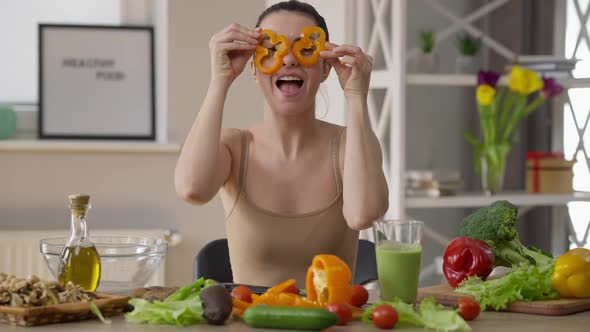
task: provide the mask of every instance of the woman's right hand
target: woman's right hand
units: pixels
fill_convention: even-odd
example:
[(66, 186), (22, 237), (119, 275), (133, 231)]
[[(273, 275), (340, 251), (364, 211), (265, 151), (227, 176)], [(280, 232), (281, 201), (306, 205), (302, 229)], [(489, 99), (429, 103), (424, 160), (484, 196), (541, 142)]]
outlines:
[(241, 74), (259, 42), (259, 38), (261, 29), (253, 30), (242, 26), (236, 23), (233, 23), (214, 35), (211, 39), (209, 44), (211, 56), (212, 80), (228, 86)]

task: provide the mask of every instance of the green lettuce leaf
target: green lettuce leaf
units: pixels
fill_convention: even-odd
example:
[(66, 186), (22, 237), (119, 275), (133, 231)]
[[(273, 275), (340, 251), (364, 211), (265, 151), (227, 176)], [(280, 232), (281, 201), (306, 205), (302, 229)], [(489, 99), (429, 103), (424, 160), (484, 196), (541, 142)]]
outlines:
[(202, 289), (213, 284), (212, 282), (208, 282), (203, 278), (201, 278), (193, 283), (185, 286), (170, 295), (163, 301), (158, 301), (150, 302), (144, 299), (136, 298), (128, 301), (135, 309), (131, 312), (126, 314), (125, 317), (128, 322), (136, 323), (163, 324), (185, 326), (204, 322), (202, 304), (200, 298), (200, 293)]
[(200, 278), (195, 282), (185, 286), (179, 289), (167, 297), (163, 302), (169, 302), (180, 301), (185, 300), (191, 298), (198, 298), (201, 290), (205, 285), (206, 281), (204, 278)]
[(552, 288), (550, 279), (553, 269), (553, 265), (541, 267), (526, 264), (519, 266), (504, 276), (496, 279), (490, 279), (485, 282), (478, 277), (471, 277), (463, 281), (454, 292), (465, 294), (472, 295), (479, 303), (483, 311), (488, 306), (496, 310), (506, 309), (509, 304), (518, 301), (530, 301), (550, 299), (554, 299), (558, 297), (557, 291)]
[(423, 300), (420, 305), (418, 311), (415, 311), (413, 306), (404, 302), (400, 298), (396, 298), (391, 301), (385, 301), (377, 303), (366, 309), (361, 320), (367, 324), (372, 324), (372, 314), (376, 307), (383, 304), (387, 304), (393, 306), (396, 310), (398, 314), (398, 322), (394, 328), (415, 327), (420, 327), (439, 331), (450, 332), (472, 331), (469, 326), (458, 314), (456, 310), (449, 310), (440, 305), (432, 298), (428, 298)]
[(155, 301), (152, 303), (144, 299), (136, 298), (129, 301), (130, 304), (134, 306), (134, 310), (124, 316), (128, 322), (136, 323), (165, 324), (181, 326), (185, 326), (199, 323), (204, 321), (202, 303), (194, 299), (167, 302)]

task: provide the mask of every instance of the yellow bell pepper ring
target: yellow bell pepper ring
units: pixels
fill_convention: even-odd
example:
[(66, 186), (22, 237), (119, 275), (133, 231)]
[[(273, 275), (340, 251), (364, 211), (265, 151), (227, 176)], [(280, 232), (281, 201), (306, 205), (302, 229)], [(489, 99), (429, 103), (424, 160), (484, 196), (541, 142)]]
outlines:
[[(266, 29), (262, 31), (259, 43), (255, 50), (255, 66), (263, 73), (269, 75), (276, 73), (283, 65), (283, 58), (289, 53), (289, 43), (286, 37), (282, 35), (278, 36), (271, 30)], [(274, 61), (270, 67), (265, 67), (261, 62), (270, 55)], [(265, 38), (267, 35), (271, 45), (270, 48), (265, 47), (261, 45)]]
[(351, 283), (352, 276), (351, 271), (347, 264), (338, 257), (334, 255), (324, 254), (314, 256), (311, 266), (308, 269), (306, 279), (306, 287), (307, 297), (310, 301), (317, 302), (323, 306), (335, 303), (349, 303), (352, 294)]
[(571, 298), (586, 298), (590, 297), (590, 250), (583, 248), (577, 248), (569, 251), (557, 259), (551, 278), (552, 287), (557, 290), (562, 297)]
[[(301, 33), (300, 40), (294, 43), (293, 48), (293, 54), (300, 65), (308, 66), (316, 64), (320, 57), (320, 52), (326, 49), (326, 35), (324, 30), (319, 27), (305, 27)], [(303, 54), (305, 50), (306, 54)], [(308, 52), (312, 54), (307, 54)]]

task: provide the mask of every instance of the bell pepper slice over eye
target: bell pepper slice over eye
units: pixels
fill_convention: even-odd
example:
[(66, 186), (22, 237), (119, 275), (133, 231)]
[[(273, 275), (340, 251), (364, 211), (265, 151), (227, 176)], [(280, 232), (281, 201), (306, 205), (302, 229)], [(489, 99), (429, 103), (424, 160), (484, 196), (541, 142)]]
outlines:
[(349, 303), (352, 292), (351, 287), (351, 283), (352, 275), (350, 269), (347, 264), (335, 255), (321, 254), (314, 257), (312, 264), (308, 269), (306, 279), (306, 284), (307, 298), (324, 306), (334, 303)]
[[(262, 33), (259, 44), (255, 50), (255, 63), (257, 68), (264, 74), (270, 75), (275, 73), (283, 66), (283, 58), (289, 53), (289, 44), (287, 38), (282, 35), (277, 36), (272, 30), (264, 29)], [(271, 56), (274, 61), (270, 67), (264, 67), (262, 61)]]
[(319, 27), (305, 27), (301, 33), (300, 39), (293, 44), (293, 54), (299, 64), (307, 66), (313, 65), (317, 63), (320, 57), (320, 52), (326, 49), (326, 35), (323, 29)]
[(562, 297), (577, 298), (590, 298), (590, 250), (583, 248), (577, 248), (569, 251), (557, 259), (551, 278), (551, 284), (553, 288), (557, 290)]

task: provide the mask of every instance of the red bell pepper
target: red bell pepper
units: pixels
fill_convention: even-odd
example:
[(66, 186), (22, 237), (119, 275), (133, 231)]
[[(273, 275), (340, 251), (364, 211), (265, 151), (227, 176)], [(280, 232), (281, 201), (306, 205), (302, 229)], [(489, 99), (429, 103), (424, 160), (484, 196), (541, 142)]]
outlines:
[(455, 287), (463, 280), (471, 276), (478, 276), (485, 280), (493, 270), (494, 266), (494, 255), (491, 247), (485, 241), (471, 239), (466, 237), (457, 237), (449, 243), (445, 250), (443, 260), (443, 272), (447, 280), (451, 286)]

